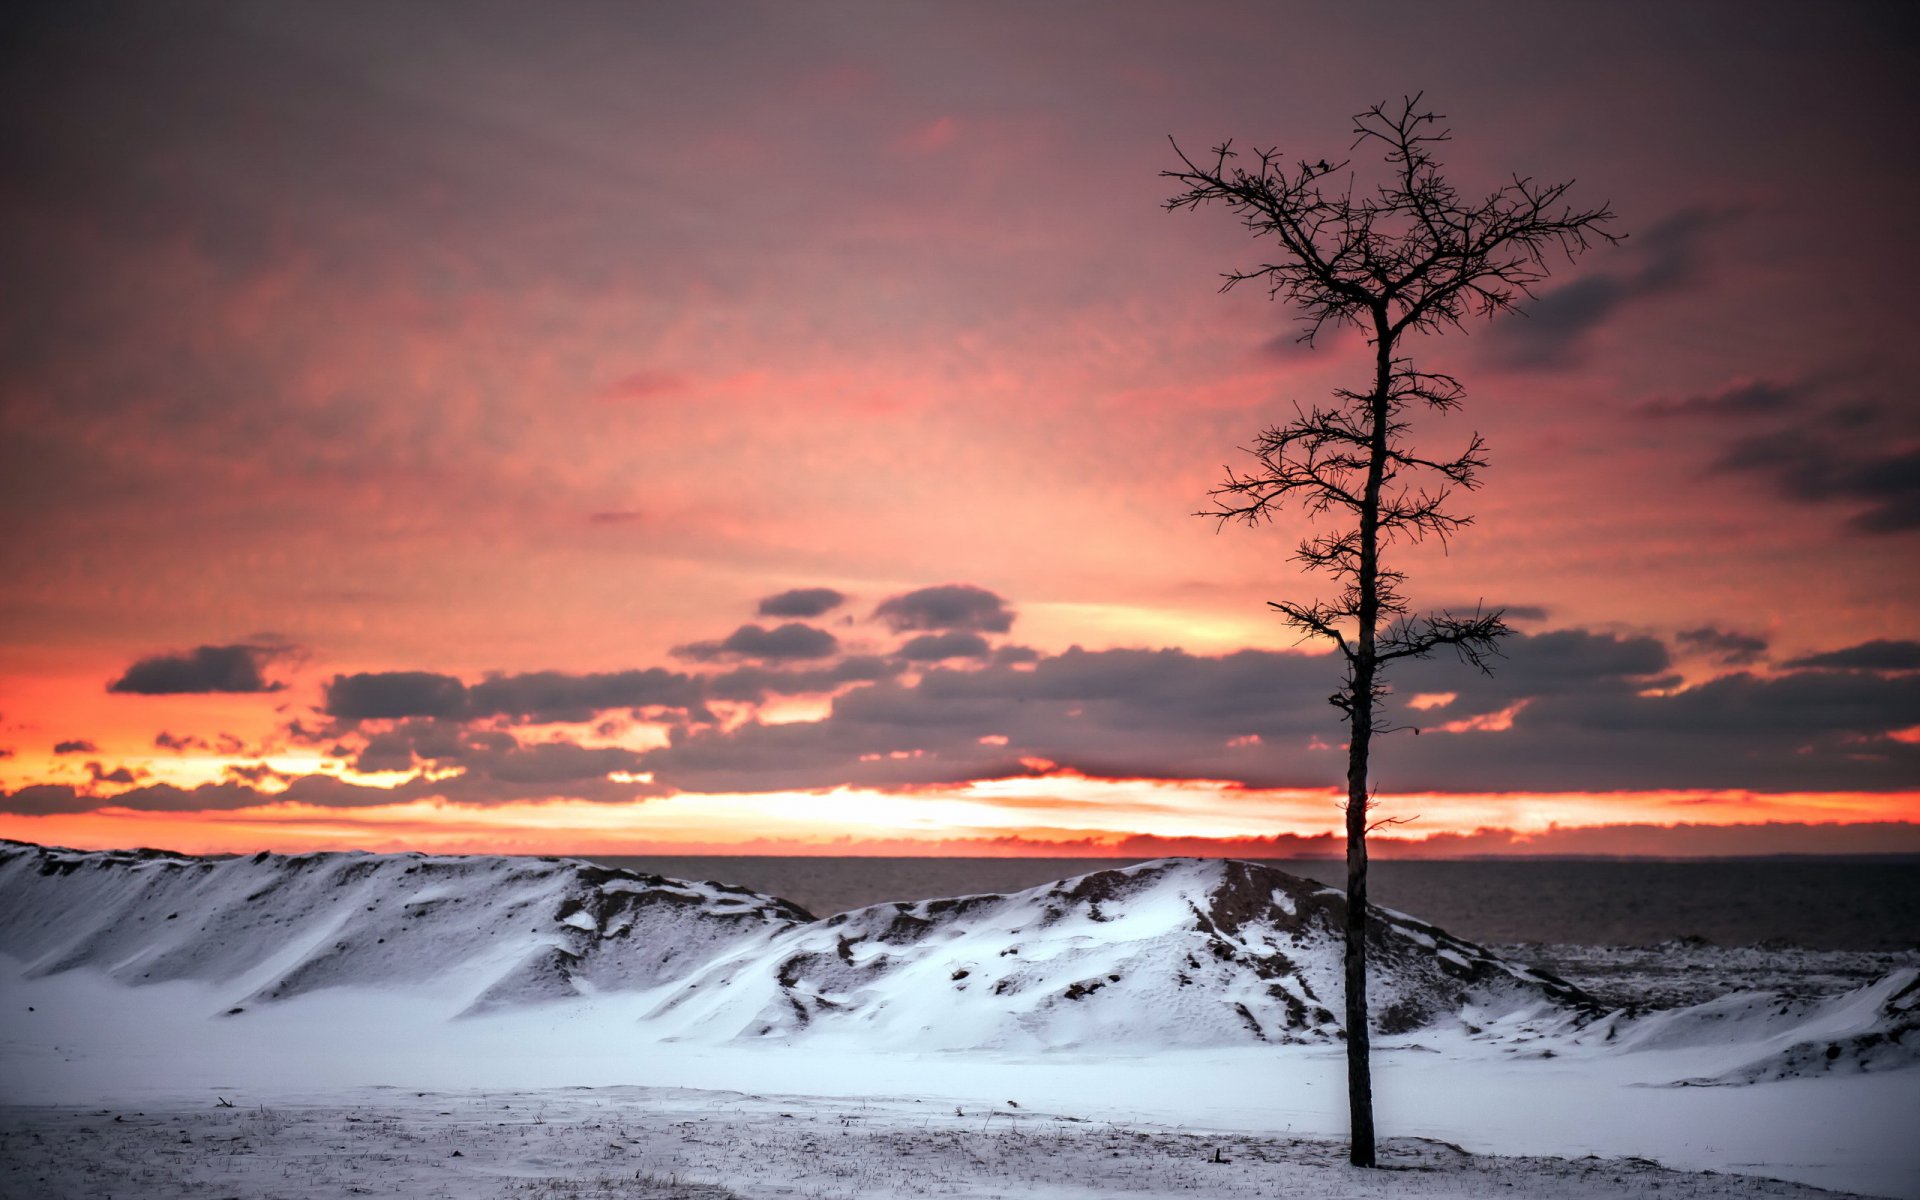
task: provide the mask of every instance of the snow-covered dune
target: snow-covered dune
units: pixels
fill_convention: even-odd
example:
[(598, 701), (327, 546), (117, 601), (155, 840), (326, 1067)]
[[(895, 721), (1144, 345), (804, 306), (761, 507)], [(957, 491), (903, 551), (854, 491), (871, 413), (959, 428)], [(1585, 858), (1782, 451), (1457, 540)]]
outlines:
[[(1092, 873), (1016, 893), (880, 904), (819, 921), (787, 901), (720, 884), (681, 881), (564, 859), (348, 853), (198, 858), (153, 851), (84, 852), (0, 842), (0, 948), (29, 979), (83, 970), (129, 986), (193, 982), (212, 1011), (233, 1018), (331, 988), (424, 998), (447, 1017), (499, 1012), (545, 1002), (623, 994), (626, 1028), (641, 1041), (834, 1043), (870, 1049), (1131, 1049), (1332, 1042), (1342, 1037), (1342, 894), (1262, 863), (1174, 858)], [(1558, 1043), (1571, 1052), (1725, 1049), (1733, 1055), (1699, 1063), (1688, 1082), (1740, 1083), (1832, 1071), (1880, 1071), (1920, 1061), (1919, 984), (1911, 967), (1859, 992), (1815, 1002), (1749, 992), (1662, 1013), (1605, 1012), (1581, 989), (1388, 909), (1370, 923), (1370, 1009), (1377, 1035), (1453, 1035), (1501, 1045)]]
[(231, 999), (231, 1013), (330, 987), (408, 988), (446, 994), (463, 1013), (602, 991), (653, 988), (703, 966), (717, 953), (762, 944), (772, 935), (813, 919), (786, 901), (722, 885), (683, 882), (570, 860), (344, 853), (209, 859), (153, 851), (82, 852), (0, 842), (0, 952), (22, 960), (30, 977), (89, 967), (131, 986), (184, 980), (215, 984)]
[[(1017, 893), (872, 906), (787, 931), (763, 945), (724, 956), (686, 980), (650, 1019), (671, 1036), (735, 1039), (849, 1036), (868, 1046), (971, 1048), (1139, 1047), (1328, 1041), (1341, 1036), (1343, 895), (1338, 891), (1267, 866), (1241, 861), (1169, 859), (1090, 874)], [(1372, 1013), (1378, 1030), (1392, 1035), (1444, 1023), (1472, 1031), (1487, 1023), (1544, 1017), (1560, 1022), (1596, 1014), (1590, 1000), (1565, 982), (1511, 963), (1402, 914), (1378, 909), (1370, 940)]]
[[(1018, 893), (879, 905), (816, 922), (796, 905), (739, 889), (612, 870), (573, 860), (343, 853), (208, 859), (152, 851), (84, 852), (0, 843), (0, 951), (22, 961), (30, 978), (86, 967), (130, 985), (185, 980), (217, 985), (230, 1014), (330, 987), (433, 990), (467, 1014), (585, 994), (662, 989), (647, 1025), (654, 1036), (720, 1040), (811, 1037), (836, 1029), (873, 1044), (947, 1048), (1324, 1042), (1341, 1036), (1341, 893), (1259, 863), (1171, 859), (1097, 872)], [(1397, 913), (1378, 909), (1372, 937), (1372, 1005), (1378, 1031), (1393, 1034), (1444, 1023), (1470, 1028), (1517, 1016), (1590, 1016), (1594, 1005), (1576, 989)]]
[(1794, 997), (1771, 992), (1740, 992), (1692, 1006), (1636, 1016), (1618, 1013), (1580, 1033), (1577, 1042), (1604, 1042), (1619, 1051), (1684, 1051), (1719, 1048), (1738, 1050), (1741, 1062), (1708, 1075), (1674, 1081), (1690, 1086), (1742, 1084), (1812, 1076), (1886, 1071), (1920, 1066), (1920, 970), (1905, 967), (1867, 985), (1839, 995), (1820, 998)]

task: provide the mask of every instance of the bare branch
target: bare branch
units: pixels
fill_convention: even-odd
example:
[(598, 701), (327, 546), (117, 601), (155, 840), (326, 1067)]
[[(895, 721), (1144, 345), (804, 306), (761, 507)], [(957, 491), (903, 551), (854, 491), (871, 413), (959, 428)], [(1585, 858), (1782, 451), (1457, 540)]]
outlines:
[(1369, 835), (1382, 828), (1410, 824), (1420, 819), (1419, 813), (1411, 816), (1401, 815), (1394, 815), (1378, 818), (1366, 824), (1366, 831)]
[(1444, 611), (1416, 620), (1404, 620), (1385, 631), (1379, 639), (1377, 657), (1382, 663), (1396, 659), (1424, 657), (1443, 647), (1453, 648), (1462, 661), (1489, 675), (1492, 671), (1491, 659), (1499, 657), (1498, 641), (1513, 632), (1503, 619), (1503, 612), (1477, 613), (1469, 617), (1456, 617)]

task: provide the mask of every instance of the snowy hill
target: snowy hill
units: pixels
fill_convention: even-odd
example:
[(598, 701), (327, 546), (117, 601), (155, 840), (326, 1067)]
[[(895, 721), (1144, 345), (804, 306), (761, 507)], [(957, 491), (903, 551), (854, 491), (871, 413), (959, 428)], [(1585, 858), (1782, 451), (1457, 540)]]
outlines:
[[(1151, 1047), (1259, 1042), (1325, 1042), (1341, 1036), (1343, 895), (1338, 891), (1258, 863), (1172, 858), (1094, 873), (1017, 893), (872, 906), (787, 931), (763, 945), (726, 955), (688, 979), (651, 1019), (672, 1036), (736, 1039), (848, 1036), (863, 1044), (947, 1048)], [(1378, 1032), (1394, 1034), (1444, 1023), (1471, 1030), (1494, 1021), (1594, 1016), (1592, 1002), (1562, 980), (1511, 963), (1402, 914), (1377, 909), (1370, 939), (1371, 1009)]]
[(328, 853), (209, 860), (154, 851), (82, 852), (0, 842), (0, 952), (24, 961), (29, 978), (89, 967), (131, 986), (185, 980), (224, 985), (234, 1013), (329, 987), (413, 988), (445, 993), (466, 1013), (609, 990), (639, 990), (676, 980), (724, 949), (762, 944), (773, 934), (813, 919), (804, 910), (778, 899), (716, 884), (690, 883), (556, 859)]
[[(330, 987), (408, 989), (444, 994), (462, 1015), (589, 994), (662, 990), (647, 1025), (655, 1036), (733, 1040), (843, 1032), (868, 1042), (950, 1048), (1100, 1044), (1184, 1045), (1328, 1041), (1340, 1037), (1342, 895), (1338, 891), (1258, 863), (1169, 859), (1085, 875), (1023, 892), (872, 906), (820, 921), (785, 901), (718, 884), (685, 882), (558, 859), (330, 853), (209, 860), (153, 851), (82, 852), (3, 842), (0, 847), (0, 951), (23, 961), (29, 978), (89, 967), (131, 986), (185, 980), (219, 985), (230, 1015)], [(1525, 1016), (1591, 1015), (1593, 1006), (1579, 990), (1394, 912), (1378, 910), (1371, 943), (1373, 1013), (1380, 1033)]]
[[(722, 884), (687, 882), (562, 859), (348, 853), (199, 858), (154, 851), (81, 852), (0, 841), (0, 953), (18, 960), (27, 979), (84, 969), (133, 987), (184, 981), (206, 986), (215, 1012), (235, 1017), (330, 988), (427, 997), (447, 1016), (469, 1016), (582, 997), (628, 995), (627, 1027), (643, 1040), (824, 1042), (907, 1049), (1153, 1048), (1332, 1042), (1342, 1037), (1342, 894), (1262, 863), (1172, 858), (1088, 874), (1020, 892), (875, 905), (819, 921), (787, 901)], [(1739, 1054), (1689, 1082), (1735, 1083), (1846, 1070), (1881, 1071), (1920, 1060), (1919, 988), (1911, 968), (1849, 995), (1814, 1002), (1749, 992), (1663, 1013), (1606, 1013), (1580, 989), (1391, 910), (1376, 909), (1370, 932), (1370, 1009), (1377, 1035), (1451, 1032), (1502, 1045), (1545, 1036), (1606, 1053), (1720, 1046)]]
[(1721, 1047), (1741, 1048), (1743, 1062), (1710, 1075), (1675, 1081), (1690, 1086), (1743, 1084), (1813, 1076), (1886, 1071), (1920, 1066), (1920, 969), (1898, 969), (1872, 983), (1836, 996), (1808, 999), (1771, 992), (1739, 992), (1696, 1005), (1635, 1016), (1617, 1012), (1583, 1032), (1574, 1040), (1590, 1044), (1603, 1042), (1620, 1051), (1680, 1051)]

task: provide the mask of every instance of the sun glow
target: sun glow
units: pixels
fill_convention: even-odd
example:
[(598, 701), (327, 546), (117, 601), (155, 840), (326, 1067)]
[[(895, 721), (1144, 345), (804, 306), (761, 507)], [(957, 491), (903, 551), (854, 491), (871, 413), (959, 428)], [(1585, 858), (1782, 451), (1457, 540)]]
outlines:
[(1022, 614), (1022, 635), (1061, 645), (1077, 644), (1092, 648), (1110, 646), (1180, 646), (1199, 653), (1223, 652), (1255, 646), (1295, 650), (1294, 641), (1284, 629), (1257, 613), (1246, 617), (1196, 611), (1185, 607), (1149, 607), (1141, 605), (1047, 602), (1027, 605)]
[[(556, 799), (473, 805), (432, 798), (343, 809), (284, 801), (228, 811), (154, 812), (111, 807), (84, 813), (0, 816), (0, 837), (91, 848), (149, 844), (189, 852), (334, 849), (415, 849), (454, 852), (605, 853), (856, 853), (1251, 854), (1331, 852), (1342, 821), (1337, 790), (1259, 790), (1208, 780), (1103, 780), (1059, 772), (905, 791), (848, 788), (803, 792), (675, 795), (616, 804)], [(1490, 831), (1502, 831), (1501, 852), (1558, 852), (1568, 831), (1789, 822), (1862, 823), (1920, 820), (1920, 794), (1802, 793), (1773, 795), (1736, 791), (1574, 793), (1382, 793), (1376, 800), (1380, 813), (1411, 818), (1383, 843), (1456, 845), (1465, 853)], [(1756, 834), (1757, 853), (1793, 849)]]

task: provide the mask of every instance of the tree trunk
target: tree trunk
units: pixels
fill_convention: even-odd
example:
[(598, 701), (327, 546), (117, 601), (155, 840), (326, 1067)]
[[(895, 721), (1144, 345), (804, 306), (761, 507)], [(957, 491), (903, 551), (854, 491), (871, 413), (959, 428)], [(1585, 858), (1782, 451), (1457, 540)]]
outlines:
[(1376, 1159), (1370, 1064), (1370, 1032), (1367, 995), (1366, 929), (1367, 899), (1367, 760), (1371, 726), (1371, 678), (1361, 681), (1357, 674), (1349, 753), (1347, 825), (1347, 867), (1345, 935), (1345, 1018), (1350, 1114), (1350, 1161), (1354, 1166), (1375, 1167)]
[(1379, 511), (1388, 447), (1388, 427), (1394, 339), (1385, 305), (1374, 307), (1376, 382), (1371, 400), (1368, 471), (1359, 516), (1360, 550), (1357, 576), (1358, 622), (1348, 705), (1349, 745), (1347, 816), (1347, 869), (1344, 963), (1351, 1164), (1362, 1167), (1377, 1166), (1371, 1080), (1366, 956), (1369, 796), (1368, 766), (1377, 670), (1376, 639), (1380, 611)]

